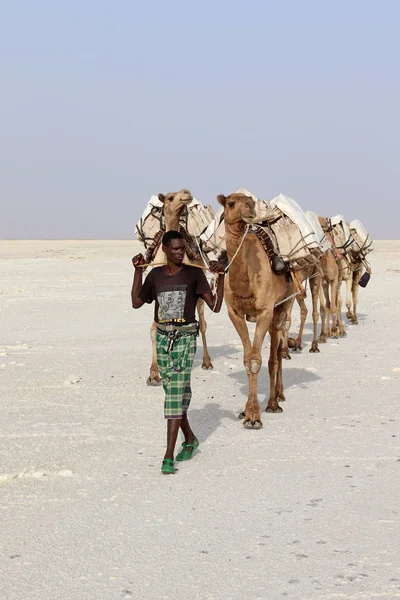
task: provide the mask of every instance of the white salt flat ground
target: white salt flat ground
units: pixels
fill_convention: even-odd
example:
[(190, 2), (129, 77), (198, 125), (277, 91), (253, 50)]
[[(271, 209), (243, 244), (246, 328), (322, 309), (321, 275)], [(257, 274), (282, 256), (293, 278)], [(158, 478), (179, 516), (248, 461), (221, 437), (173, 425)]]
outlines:
[[(245, 404), (247, 387), (239, 340), (225, 312), (209, 316), (209, 340), (215, 371), (203, 372), (200, 367), (201, 344), (193, 374), (194, 397), (190, 417), (202, 445), (193, 460), (180, 466), (176, 476), (162, 476), (159, 471), (164, 448), (165, 424), (162, 415), (162, 389), (145, 386), (150, 356), (149, 330), (152, 307), (134, 311), (130, 307), (131, 257), (138, 249), (134, 242), (0, 241), (0, 364), (1, 424), (0, 428), (1, 574), (0, 597), (5, 600), (116, 600), (123, 599), (307, 600), (400, 598), (399, 537), (400, 257), (400, 242), (379, 242), (371, 258), (373, 274), (367, 289), (360, 289), (360, 326), (347, 326), (348, 338), (326, 343), (318, 355), (308, 354), (312, 323), (306, 324), (305, 349), (283, 365), (287, 399), (281, 415), (263, 415), (264, 427), (261, 431), (245, 431), (236, 416)], [(260, 379), (260, 402), (265, 406), (267, 386), (267, 349)]]

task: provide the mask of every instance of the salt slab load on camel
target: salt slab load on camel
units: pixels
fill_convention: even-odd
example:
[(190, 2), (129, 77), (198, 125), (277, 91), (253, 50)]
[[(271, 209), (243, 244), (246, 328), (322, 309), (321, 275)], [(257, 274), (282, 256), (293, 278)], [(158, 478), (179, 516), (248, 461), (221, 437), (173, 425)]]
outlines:
[(321, 244), (316, 233), (301, 208), (296, 201), (291, 198), (281, 193), (269, 202), (269, 206), (276, 214), (277, 218), (273, 221), (269, 221), (271, 227), (277, 238), (280, 255), (284, 261), (289, 263), (292, 269), (299, 270), (318, 263), (325, 251)]
[(355, 243), (352, 249), (363, 256), (361, 257), (365, 258), (367, 254), (373, 251), (373, 243), (370, 235), (366, 229), (363, 225), (360, 220), (356, 219), (349, 223), (350, 231)]
[(320, 244), (325, 252), (332, 248), (331, 242), (327, 239), (325, 234), (319, 221), (319, 218), (317, 213), (313, 211), (306, 211), (305, 214), (306, 217), (318, 238)]
[[(334, 232), (335, 246), (344, 254), (348, 254), (351, 248), (353, 250), (354, 239), (347, 224), (343, 215), (339, 214), (330, 219), (331, 226)], [(344, 235), (344, 242), (341, 246), (337, 241), (339, 239), (343, 239)]]

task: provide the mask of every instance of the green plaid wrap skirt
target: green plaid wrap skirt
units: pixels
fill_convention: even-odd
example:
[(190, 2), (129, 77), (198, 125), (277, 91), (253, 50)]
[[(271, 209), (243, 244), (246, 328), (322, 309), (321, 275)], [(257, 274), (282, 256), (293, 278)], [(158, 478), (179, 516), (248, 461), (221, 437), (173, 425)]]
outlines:
[[(164, 409), (164, 417), (167, 419), (180, 419), (187, 412), (192, 396), (190, 379), (192, 367), (197, 345), (197, 326), (191, 324), (174, 328), (168, 331), (166, 327), (161, 325), (157, 327), (156, 338), (156, 342), (157, 362), (161, 377), (165, 394)], [(174, 338), (175, 331), (178, 337)]]

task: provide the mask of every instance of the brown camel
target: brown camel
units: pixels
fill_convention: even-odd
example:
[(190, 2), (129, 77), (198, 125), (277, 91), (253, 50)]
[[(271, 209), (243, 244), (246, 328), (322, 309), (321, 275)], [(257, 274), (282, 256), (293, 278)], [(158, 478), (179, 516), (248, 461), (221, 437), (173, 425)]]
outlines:
[[(158, 196), (159, 200), (164, 203), (164, 209), (165, 231), (180, 230), (180, 222), (181, 216), (192, 201), (193, 197), (189, 190), (183, 189), (178, 192), (171, 192), (166, 195), (160, 194)], [(203, 346), (203, 359), (202, 368), (207, 370), (213, 368), (207, 345), (206, 334), (207, 325), (204, 314), (205, 305), (203, 300), (199, 299), (197, 305), (197, 310), (199, 321), (199, 327), (202, 338)], [(156, 358), (156, 345), (155, 341), (156, 331), (156, 323), (153, 322), (150, 332), (152, 343), (152, 362), (150, 368), (150, 373), (146, 383), (149, 385), (160, 385), (161, 381)], [(189, 264), (205, 266), (202, 259), (190, 259), (185, 255), (184, 263)], [(154, 263), (165, 262), (165, 257), (160, 244), (160, 247), (154, 259)]]
[[(255, 234), (249, 231), (249, 225), (256, 217), (255, 204), (253, 199), (240, 193), (234, 193), (227, 197), (220, 195), (217, 200), (224, 208), (226, 235), (226, 245), (229, 264), (228, 274), (225, 281), (225, 299), (229, 316), (241, 339), (244, 351), (244, 363), (248, 376), (248, 398), (244, 411), (243, 426), (257, 429), (262, 427), (260, 408), (257, 397), (257, 381), (262, 362), (261, 350), (265, 336), (269, 330), (271, 339), (269, 363), (270, 391), (266, 412), (283, 412), (277, 401), (285, 401), (282, 376), (282, 339), (289, 302), (286, 298), (295, 292), (293, 284), (289, 283), (285, 274), (277, 275), (272, 271), (269, 260), (260, 241)], [(246, 321), (246, 315), (257, 320), (253, 342), (251, 342)]]
[(327, 337), (335, 338), (346, 336), (342, 322), (339, 323), (338, 314), (339, 275), (339, 266), (335, 258), (334, 251), (329, 248), (321, 258), (320, 264), (323, 274), (320, 291), (321, 334), (319, 340), (322, 344), (327, 341)]
[[(364, 266), (360, 258), (354, 253), (351, 250), (348, 255), (342, 259), (341, 264), (342, 281), (345, 281), (346, 285), (346, 299), (345, 303), (347, 309), (346, 316), (349, 321), (354, 324), (358, 324), (357, 312), (358, 296), (358, 284), (364, 271)], [(341, 301), (340, 288), (339, 290), (339, 302), (340, 306), (339, 309), (341, 312), (342, 299)]]
[[(349, 251), (345, 258), (346, 266), (345, 268), (343, 264), (343, 279), (346, 283), (346, 304), (347, 310), (346, 317), (351, 323), (357, 325), (358, 323), (357, 310), (358, 300), (359, 282), (365, 270), (366, 271), (371, 274), (371, 269), (368, 263), (358, 250), (359, 248), (356, 243)], [(350, 225), (348, 222), (347, 225), (350, 230)]]
[(341, 315), (342, 300), (341, 295), (341, 290), (342, 282), (346, 281), (346, 304), (347, 310), (346, 317), (354, 324), (358, 324), (357, 312), (358, 296), (358, 283), (364, 271), (364, 266), (361, 256), (350, 248), (345, 251), (341, 251), (347, 241), (344, 233), (341, 228), (332, 228), (329, 218), (320, 217), (320, 222), (324, 230), (330, 237), (337, 260), (339, 272), (338, 284), (337, 313), (339, 328), (339, 335), (345, 336), (344, 326)]
[[(313, 339), (310, 352), (319, 352), (318, 343), (326, 343), (328, 337), (335, 338), (346, 335), (344, 331), (343, 323), (338, 327), (338, 311), (339, 273), (339, 266), (335, 259), (333, 251), (328, 249), (321, 258), (318, 264), (314, 268), (304, 269), (296, 274), (303, 283), (305, 279), (309, 280), (312, 295), (313, 311)], [(300, 306), (301, 320), (299, 331), (296, 339), (288, 337), (288, 331), (290, 326), (292, 305), (290, 308), (286, 326), (284, 346), (283, 347), (283, 358), (290, 358), (288, 348), (298, 350), (302, 350), (302, 336), (304, 325), (308, 311), (304, 300), (300, 294), (296, 298)], [(317, 343), (318, 301), (318, 296), (320, 302), (321, 332)]]

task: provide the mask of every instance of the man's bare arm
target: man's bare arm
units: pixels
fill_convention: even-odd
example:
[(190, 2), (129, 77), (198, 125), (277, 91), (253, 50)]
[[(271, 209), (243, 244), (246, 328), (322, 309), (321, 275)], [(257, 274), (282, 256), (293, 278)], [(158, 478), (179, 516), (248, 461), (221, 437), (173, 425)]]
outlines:
[(225, 275), (219, 275), (217, 279), (216, 286), (216, 293), (214, 294), (208, 292), (202, 295), (202, 298), (213, 312), (217, 313), (220, 312), (223, 300), (224, 288), (224, 283)]
[(139, 296), (142, 289), (142, 274), (143, 270), (141, 265), (145, 264), (145, 260), (142, 254), (138, 254), (132, 258), (132, 263), (135, 270), (131, 292), (132, 308), (136, 309), (140, 308), (145, 303)]

